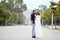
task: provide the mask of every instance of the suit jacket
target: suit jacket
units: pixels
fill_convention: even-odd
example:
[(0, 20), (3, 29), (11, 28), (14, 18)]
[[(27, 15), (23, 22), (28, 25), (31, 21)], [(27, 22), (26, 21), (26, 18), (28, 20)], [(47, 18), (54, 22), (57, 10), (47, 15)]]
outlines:
[(31, 15), (31, 19), (33, 24), (35, 23), (35, 14), (33, 12)]

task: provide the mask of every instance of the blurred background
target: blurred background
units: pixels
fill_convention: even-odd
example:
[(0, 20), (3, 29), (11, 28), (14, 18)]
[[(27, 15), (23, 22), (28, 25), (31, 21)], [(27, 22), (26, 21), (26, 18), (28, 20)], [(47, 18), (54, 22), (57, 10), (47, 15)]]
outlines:
[(55, 26), (60, 26), (60, 0), (42, 0), (44, 1), (40, 0), (0, 0), (0, 26), (6, 26), (19, 25), (31, 25), (31, 18), (30, 20), (31, 16), (32, 10), (37, 9), (40, 13), (42, 17), (42, 21), (41, 21), (43, 26), (52, 26), (53, 28), (53, 25), (55, 29), (57, 27)]

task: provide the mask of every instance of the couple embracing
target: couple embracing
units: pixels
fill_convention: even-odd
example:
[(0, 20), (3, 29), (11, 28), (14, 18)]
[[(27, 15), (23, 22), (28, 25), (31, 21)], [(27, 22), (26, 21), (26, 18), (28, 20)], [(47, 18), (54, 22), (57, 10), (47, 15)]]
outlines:
[(32, 38), (42, 38), (42, 32), (41, 21), (41, 15), (40, 14), (37, 10), (33, 10), (32, 14), (31, 14), (32, 26), (33, 24), (32, 29)]

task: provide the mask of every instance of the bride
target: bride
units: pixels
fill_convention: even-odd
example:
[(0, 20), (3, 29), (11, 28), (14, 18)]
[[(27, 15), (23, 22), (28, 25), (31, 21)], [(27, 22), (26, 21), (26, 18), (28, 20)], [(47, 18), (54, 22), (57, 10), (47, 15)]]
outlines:
[(35, 20), (35, 32), (36, 38), (42, 38), (42, 32), (41, 21), (41, 17), (38, 11), (36, 11)]

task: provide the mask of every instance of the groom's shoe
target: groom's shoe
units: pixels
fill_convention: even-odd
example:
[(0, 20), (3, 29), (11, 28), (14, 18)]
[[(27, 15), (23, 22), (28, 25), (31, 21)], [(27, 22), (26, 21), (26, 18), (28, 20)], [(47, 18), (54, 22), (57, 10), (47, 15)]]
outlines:
[(32, 36), (32, 38), (35, 38), (35, 36)]

